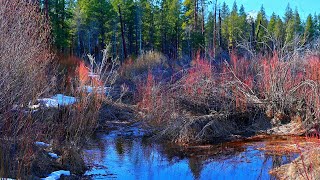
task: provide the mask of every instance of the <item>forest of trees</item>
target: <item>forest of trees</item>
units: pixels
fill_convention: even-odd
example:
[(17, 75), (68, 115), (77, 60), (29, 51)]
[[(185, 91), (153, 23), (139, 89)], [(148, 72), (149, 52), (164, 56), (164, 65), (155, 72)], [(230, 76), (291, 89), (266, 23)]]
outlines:
[(235, 48), (249, 48), (261, 52), (269, 52), (284, 46), (293, 48), (297, 46), (306, 45), (318, 38), (320, 34), (320, 14), (310, 14), (305, 20), (301, 19), (297, 9), (293, 10), (288, 4), (284, 15), (267, 15), (262, 5), (256, 17), (249, 16), (243, 5), (239, 6), (235, 1), (231, 9), (226, 3), (218, 1), (197, 0), (155, 0), (40, 0), (40, 9), (51, 19), (53, 40), (56, 49), (60, 52), (74, 54), (80, 57), (89, 53), (99, 55), (100, 50), (110, 43), (112, 50), (112, 55), (124, 59), (128, 56), (138, 56), (142, 51), (153, 50), (160, 51), (171, 59), (176, 59), (180, 57), (191, 57), (199, 50), (208, 54), (212, 55)]

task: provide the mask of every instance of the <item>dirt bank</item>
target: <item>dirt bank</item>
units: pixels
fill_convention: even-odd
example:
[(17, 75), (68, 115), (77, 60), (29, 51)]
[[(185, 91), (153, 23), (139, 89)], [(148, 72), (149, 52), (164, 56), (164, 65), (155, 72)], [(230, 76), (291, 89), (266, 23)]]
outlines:
[(283, 165), (270, 171), (270, 174), (275, 176), (279, 179), (304, 179), (313, 180), (320, 179), (320, 148), (316, 148), (311, 150), (310, 150), (303, 153), (297, 159), (290, 163), (285, 165)]

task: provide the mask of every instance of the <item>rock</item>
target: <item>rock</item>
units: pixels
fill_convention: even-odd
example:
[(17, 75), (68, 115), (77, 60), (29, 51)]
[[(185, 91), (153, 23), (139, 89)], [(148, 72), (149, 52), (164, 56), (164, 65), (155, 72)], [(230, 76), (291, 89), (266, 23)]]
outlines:
[(307, 131), (303, 127), (301, 123), (292, 122), (284, 125), (283, 125), (271, 128), (272, 129), (267, 130), (267, 134), (278, 135), (302, 135)]

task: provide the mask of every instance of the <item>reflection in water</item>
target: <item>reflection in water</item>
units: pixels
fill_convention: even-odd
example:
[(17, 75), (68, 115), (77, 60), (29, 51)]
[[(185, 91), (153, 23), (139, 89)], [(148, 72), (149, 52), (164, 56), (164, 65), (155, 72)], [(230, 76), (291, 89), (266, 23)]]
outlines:
[(124, 149), (123, 145), (124, 147), (124, 142), (122, 138), (120, 137), (121, 138), (116, 138), (115, 141), (116, 147), (116, 151), (120, 157), (124, 154)]
[(189, 167), (195, 179), (199, 179), (200, 178), (203, 165), (203, 163), (201, 159), (196, 157), (190, 157), (189, 160), (188, 165), (189, 163)]
[(94, 179), (111, 179), (115, 178), (122, 179), (172, 179), (176, 180), (181, 179), (272, 179), (268, 172), (273, 168), (289, 162), (296, 158), (298, 154), (284, 155), (267, 153), (259, 148), (266, 146), (268, 140), (263, 140), (248, 142), (227, 143), (213, 146), (208, 146), (185, 149), (167, 144), (163, 145), (157, 144), (151, 144), (142, 137), (133, 137), (110, 134), (108, 135), (100, 135), (100, 141), (97, 146), (94, 145), (86, 151), (85, 156), (87, 163), (93, 168), (85, 174), (90, 176)]

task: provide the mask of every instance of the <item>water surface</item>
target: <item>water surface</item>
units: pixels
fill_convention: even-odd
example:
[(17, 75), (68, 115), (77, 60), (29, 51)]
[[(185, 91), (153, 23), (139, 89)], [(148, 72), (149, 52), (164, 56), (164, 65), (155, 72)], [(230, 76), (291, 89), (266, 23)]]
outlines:
[(143, 133), (137, 128), (124, 128), (115, 130), (108, 134), (101, 134), (97, 137), (99, 140), (91, 145), (85, 152), (85, 157), (87, 164), (92, 168), (85, 174), (95, 179), (172, 179), (176, 180), (181, 179), (257, 179), (274, 179), (268, 172), (273, 168), (290, 162), (297, 157), (299, 153), (294, 153), (290, 151), (286, 154), (285, 148), (278, 147), (277, 153), (269, 152), (270, 147), (283, 143), (292, 147), (298, 141), (302, 141), (290, 137), (280, 138), (276, 137), (270, 138), (256, 138), (251, 140), (208, 146), (202, 146), (186, 148), (182, 148), (171, 144), (153, 144), (149, 142), (143, 137)]

